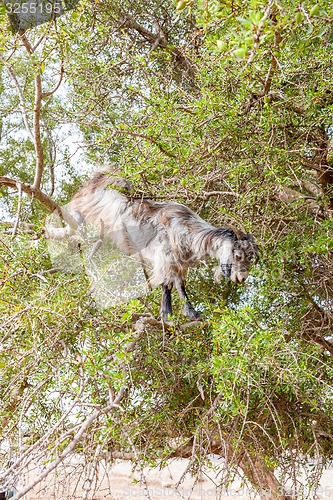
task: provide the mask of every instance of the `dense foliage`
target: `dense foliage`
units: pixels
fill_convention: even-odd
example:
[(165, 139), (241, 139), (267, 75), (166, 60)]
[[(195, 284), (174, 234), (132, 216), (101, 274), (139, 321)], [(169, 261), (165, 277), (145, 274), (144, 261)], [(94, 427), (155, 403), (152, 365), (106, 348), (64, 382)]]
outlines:
[[(54, 23), (11, 37), (5, 17), (0, 17), (2, 46), (0, 54), (1, 129), (0, 156), (1, 209), (4, 214), (0, 240), (1, 298), (1, 436), (14, 461), (14, 474), (29, 461), (45, 460), (48, 468), (77, 449), (88, 462), (104, 457), (130, 456), (139, 463), (153, 463), (177, 456), (189, 457), (192, 470), (198, 470), (211, 451), (225, 457), (229, 472), (239, 467), (264, 498), (286, 498), (281, 488), (289, 478), (301, 499), (307, 494), (298, 487), (297, 475), (310, 457), (316, 458), (316, 469), (307, 472), (311, 499), (323, 465), (332, 458), (333, 384), (332, 344), (333, 259), (332, 248), (333, 170), (331, 157), (333, 64), (332, 7), (328, 1), (302, 3), (270, 1), (140, 2), (86, 2)], [(94, 165), (106, 167), (131, 179), (138, 189), (156, 199), (172, 199), (185, 203), (218, 226), (229, 223), (253, 233), (260, 246), (260, 259), (245, 287), (214, 283), (209, 265), (189, 274), (189, 288), (204, 316), (203, 322), (185, 326), (183, 317), (175, 317), (175, 327), (166, 331), (158, 320), (159, 290), (116, 308), (99, 311), (90, 295), (87, 274), (54, 274), (42, 230), (47, 212), (40, 192), (60, 203), (67, 201)], [(82, 153), (75, 161), (76, 144)]]

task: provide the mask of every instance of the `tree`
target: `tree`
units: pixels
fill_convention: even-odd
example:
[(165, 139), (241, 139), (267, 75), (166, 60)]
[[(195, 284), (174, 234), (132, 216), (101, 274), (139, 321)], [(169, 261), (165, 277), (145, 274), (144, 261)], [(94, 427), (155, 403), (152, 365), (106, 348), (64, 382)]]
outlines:
[[(131, 456), (138, 464), (162, 462), (176, 456), (189, 456), (191, 471), (199, 470), (209, 452), (225, 457), (229, 473), (240, 467), (251, 484), (265, 498), (288, 498), (284, 486), (290, 477), (300, 499), (307, 497), (297, 481), (297, 474), (311, 456), (320, 459), (313, 475), (308, 470), (308, 486), (313, 496), (324, 462), (332, 458), (332, 254), (332, 168), (330, 161), (332, 63), (330, 3), (305, 2), (296, 8), (289, 2), (194, 3), (174, 4), (86, 2), (51, 29), (42, 28), (6, 43), (36, 44), (29, 38), (47, 33), (33, 55), (27, 51), (29, 62), (25, 102), (32, 102), (32, 79), (40, 90), (40, 63), (65, 68), (66, 99), (52, 100), (41, 109), (45, 130), (54, 131), (58, 122), (76, 123), (83, 135), (89, 162), (113, 163), (113, 169), (130, 178), (150, 197), (175, 199), (186, 203), (217, 224), (231, 223), (254, 233), (261, 247), (261, 261), (246, 289), (214, 283), (205, 268), (194, 272), (189, 283), (207, 321), (185, 327), (179, 317), (172, 332), (165, 332), (158, 320), (158, 291), (113, 310), (99, 311), (87, 292), (87, 277), (53, 274), (44, 240), (35, 240), (23, 231), (11, 240), (3, 229), (2, 325), (4, 332), (2, 366), (2, 432), (16, 459), (11, 469), (16, 475), (27, 462), (47, 459), (42, 476), (76, 450), (90, 464), (106, 457)], [(17, 168), (17, 158), (39, 160), (37, 148), (22, 151), (8, 138), (1, 174), (27, 190), (38, 187), (38, 199), (49, 209), (40, 189), (52, 185), (50, 171), (31, 160), (27, 168)], [(2, 56), (8, 70), (9, 59), (20, 79), (22, 70), (22, 50), (9, 51)], [(59, 203), (73, 190), (65, 182), (61, 193), (61, 172), (54, 171), (59, 183)], [(35, 202), (24, 217), (34, 225), (41, 212)], [(2, 94), (18, 105), (20, 100), (16, 85)], [(22, 428), (28, 435), (28, 448), (24, 453), (19, 447)], [(46, 132), (40, 141), (46, 158), (48, 149)], [(16, 159), (8, 168), (8, 157)]]

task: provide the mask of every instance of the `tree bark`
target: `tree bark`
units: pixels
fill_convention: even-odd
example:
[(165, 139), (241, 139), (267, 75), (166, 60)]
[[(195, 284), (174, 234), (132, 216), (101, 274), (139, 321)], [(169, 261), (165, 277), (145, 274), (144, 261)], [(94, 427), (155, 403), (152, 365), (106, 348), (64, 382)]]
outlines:
[(48, 196), (39, 189), (27, 183), (14, 180), (4, 176), (0, 176), (0, 187), (5, 186), (10, 187), (16, 189), (20, 186), (21, 190), (27, 194), (31, 197), (36, 199), (50, 212), (57, 212), (71, 228), (77, 229), (79, 223), (67, 212), (69, 211), (64, 210), (55, 202)]
[[(33, 186), (35, 189), (39, 189), (41, 184), (42, 177), (44, 169), (44, 154), (41, 136), (40, 118), (41, 116), (41, 105), (43, 93), (42, 92), (42, 84), (40, 72), (40, 68), (38, 66), (37, 71), (35, 77), (35, 95), (33, 117), (33, 142), (35, 150), (36, 156), (36, 161), (35, 174)], [(30, 56), (33, 54), (34, 50), (25, 34), (21, 34), (21, 39), (23, 44)]]
[(121, 17), (121, 26), (127, 28), (134, 30), (142, 36), (146, 40), (151, 44), (153, 48), (159, 47), (166, 50), (171, 53), (174, 58), (188, 73), (193, 78), (195, 74), (195, 67), (192, 63), (187, 57), (184, 53), (181, 48), (168, 44), (166, 37), (162, 30), (157, 33), (153, 33), (140, 24), (130, 15), (126, 14)]
[[(236, 467), (242, 470), (244, 474), (253, 487), (258, 493), (261, 498), (265, 500), (290, 500), (290, 498), (284, 490), (283, 486), (279, 482), (274, 473), (274, 469), (268, 466), (262, 458), (257, 454), (251, 453), (246, 447), (246, 443), (239, 443), (236, 448), (226, 441), (222, 443), (214, 440), (211, 441), (210, 452), (219, 455), (228, 461), (228, 464), (232, 467)], [(170, 454), (170, 458), (191, 458), (193, 455), (193, 440), (188, 442), (178, 447)]]
[(290, 497), (285, 493), (284, 489), (277, 479), (272, 468), (266, 465), (263, 459), (259, 456), (252, 456), (248, 450), (241, 452), (236, 452), (236, 457), (238, 454), (238, 465), (243, 471), (245, 475), (252, 485), (257, 491), (260, 497), (264, 500), (289, 500)]

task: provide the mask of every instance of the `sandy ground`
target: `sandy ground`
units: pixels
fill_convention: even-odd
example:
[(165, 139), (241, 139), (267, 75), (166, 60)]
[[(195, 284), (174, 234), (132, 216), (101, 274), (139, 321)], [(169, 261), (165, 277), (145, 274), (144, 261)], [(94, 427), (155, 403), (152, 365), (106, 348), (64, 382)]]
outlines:
[[(217, 470), (206, 470), (195, 480), (186, 470), (188, 463), (185, 459), (175, 460), (163, 469), (144, 470), (144, 475), (137, 471), (133, 472), (131, 463), (119, 460), (110, 468), (105, 464), (100, 467), (97, 480), (92, 472), (89, 479), (89, 474), (80, 461), (73, 459), (70, 463), (58, 470), (56, 475), (52, 474), (25, 496), (25, 500), (65, 500), (74, 499), (81, 500), (85, 499), (94, 500), (110, 499), (119, 500), (147, 498), (154, 500), (159, 499), (178, 500), (182, 499), (195, 500), (206, 500), (210, 499), (229, 500), (233, 499), (244, 500), (256, 499), (260, 498), (252, 494), (242, 483), (240, 478), (236, 478), (227, 491), (218, 487), (221, 480), (221, 472), (218, 461), (212, 461)], [(321, 482), (317, 498), (311, 490), (308, 499), (333, 500), (333, 464), (332, 467), (325, 470)], [(38, 470), (31, 470), (26, 476), (23, 482), (18, 486), (18, 490), (30, 483), (38, 474)], [(66, 477), (66, 482), (62, 479)]]

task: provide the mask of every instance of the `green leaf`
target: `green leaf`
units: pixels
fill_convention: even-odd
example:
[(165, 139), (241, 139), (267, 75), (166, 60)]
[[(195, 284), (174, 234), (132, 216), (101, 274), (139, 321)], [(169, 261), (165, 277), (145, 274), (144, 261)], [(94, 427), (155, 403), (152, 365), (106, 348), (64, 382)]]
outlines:
[(226, 51), (228, 48), (227, 42), (226, 44), (223, 40), (217, 40), (216, 43), (218, 50), (222, 52), (222, 51)]
[(298, 11), (295, 16), (295, 20), (296, 24), (300, 24), (303, 20), (304, 16), (303, 15), (300, 11)]
[(245, 19), (241, 17), (239, 17), (235, 18), (245, 26), (248, 28), (252, 28), (253, 27), (253, 23), (249, 20)]
[(1, 1), (0, 2), (0, 16), (6, 15), (7, 13), (6, 5)]
[(232, 55), (240, 59), (241, 59), (245, 58), (248, 54), (248, 49), (246, 48), (238, 48), (232, 52)]
[(309, 14), (310, 17), (317, 15), (319, 11), (320, 6), (318, 5), (320, 4), (317, 4), (315, 5), (310, 9)]
[(261, 12), (257, 11), (250, 11), (249, 13), (249, 17), (253, 23), (254, 24), (258, 24), (262, 18), (263, 16), (263, 14)]

